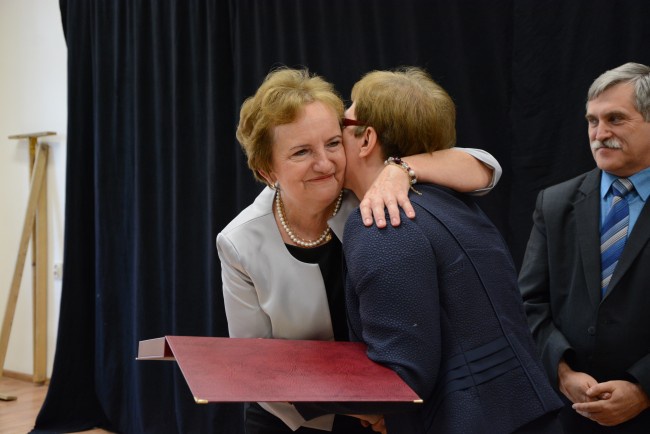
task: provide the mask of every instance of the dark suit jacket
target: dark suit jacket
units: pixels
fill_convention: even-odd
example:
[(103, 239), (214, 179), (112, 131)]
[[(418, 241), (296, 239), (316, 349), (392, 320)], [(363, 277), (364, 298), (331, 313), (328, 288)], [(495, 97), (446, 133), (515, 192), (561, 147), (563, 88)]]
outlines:
[[(367, 343), (369, 358), (396, 371), (425, 401), (415, 410), (384, 415), (390, 434), (453, 433), (510, 433), (519, 427), (561, 407), (562, 403), (549, 384), (537, 355), (527, 324), (516, 282), (516, 272), (506, 246), (497, 230), (470, 199), (444, 189), (427, 185), (417, 185), (423, 196), (409, 195), (418, 215), (413, 221), (403, 216), (401, 226), (382, 229), (364, 227), (358, 211), (349, 218), (345, 228), (346, 298), (352, 339)], [(381, 408), (378, 412), (391, 412), (390, 408)], [(358, 408), (351, 406), (346, 409), (351, 412)]]
[[(534, 224), (522, 266), (519, 281), (530, 326), (552, 384), (557, 385), (557, 366), (563, 354), (573, 370), (589, 373), (600, 382), (617, 379), (631, 380), (639, 383), (646, 392), (650, 392), (650, 208), (646, 203), (630, 235), (604, 298), (600, 294), (600, 232), (600, 170), (597, 169), (540, 192), (533, 218)], [(646, 410), (640, 417), (645, 420), (643, 432), (650, 432), (650, 414)]]

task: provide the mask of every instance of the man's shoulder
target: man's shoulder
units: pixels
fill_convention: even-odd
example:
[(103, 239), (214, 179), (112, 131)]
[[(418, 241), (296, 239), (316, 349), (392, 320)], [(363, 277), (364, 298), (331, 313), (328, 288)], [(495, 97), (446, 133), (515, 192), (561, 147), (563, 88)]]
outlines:
[(593, 169), (568, 180), (555, 184), (543, 189), (543, 193), (545, 197), (564, 198), (572, 197), (579, 193), (586, 194), (590, 191), (599, 186), (600, 175), (601, 171), (598, 169)]

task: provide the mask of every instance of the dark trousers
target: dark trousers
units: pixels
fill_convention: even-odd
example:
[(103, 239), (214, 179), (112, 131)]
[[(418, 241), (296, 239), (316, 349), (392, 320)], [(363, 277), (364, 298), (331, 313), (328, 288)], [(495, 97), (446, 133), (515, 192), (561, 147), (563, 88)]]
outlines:
[(552, 412), (554, 413), (547, 414), (529, 423), (515, 431), (513, 434), (563, 434), (562, 426), (558, 418), (558, 412)]

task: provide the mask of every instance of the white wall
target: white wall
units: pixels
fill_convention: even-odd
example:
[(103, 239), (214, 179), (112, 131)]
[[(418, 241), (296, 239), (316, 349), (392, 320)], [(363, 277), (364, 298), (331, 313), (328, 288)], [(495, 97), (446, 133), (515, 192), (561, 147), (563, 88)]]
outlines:
[[(47, 167), (49, 252), (48, 269), (48, 379), (51, 374), (56, 338), (61, 287), (61, 281), (53, 278), (54, 263), (61, 263), (63, 256), (67, 103), (67, 52), (62, 27), (58, 0), (0, 0), (0, 322), (4, 317), (7, 301), (16, 262), (29, 191), (29, 153), (28, 140), (8, 139), (10, 135), (54, 130), (58, 135), (41, 138), (40, 141), (51, 145)], [(32, 375), (33, 369), (31, 248), (28, 254), (4, 367), (5, 370)]]

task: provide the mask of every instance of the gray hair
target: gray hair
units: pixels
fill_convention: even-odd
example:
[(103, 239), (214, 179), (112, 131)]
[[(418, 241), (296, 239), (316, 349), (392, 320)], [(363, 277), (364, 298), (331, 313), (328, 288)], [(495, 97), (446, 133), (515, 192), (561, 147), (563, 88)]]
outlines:
[(646, 122), (650, 122), (650, 67), (642, 64), (630, 62), (603, 73), (593, 82), (588, 91), (587, 102), (591, 101), (599, 96), (608, 89), (618, 84), (625, 83), (629, 83), (633, 85), (635, 94), (634, 103), (636, 109), (643, 117)]

